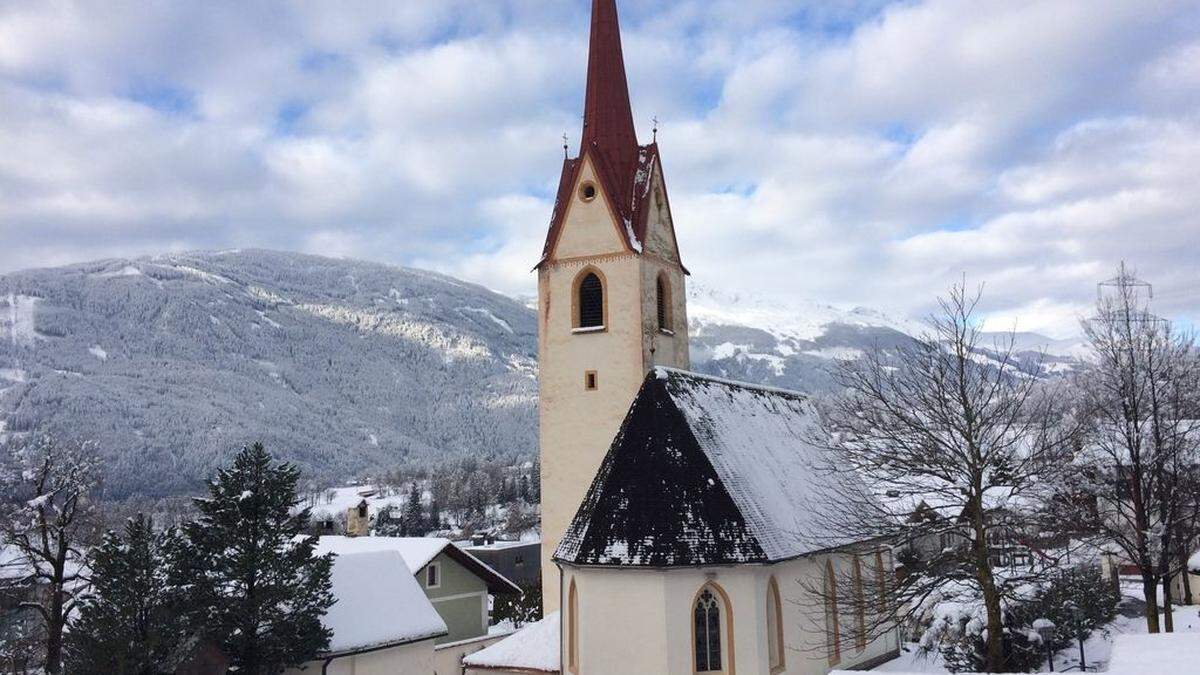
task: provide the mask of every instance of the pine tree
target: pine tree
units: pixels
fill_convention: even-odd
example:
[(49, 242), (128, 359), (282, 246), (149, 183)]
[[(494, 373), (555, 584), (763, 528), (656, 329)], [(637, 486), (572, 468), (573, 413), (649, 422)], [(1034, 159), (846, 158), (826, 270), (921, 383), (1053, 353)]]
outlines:
[(411, 487), (404, 509), (403, 516), (403, 528), (404, 536), (422, 536), (424, 527), (420, 492), (418, 483), (414, 482)]
[(330, 631), (322, 626), (321, 618), (334, 601), (330, 589), (331, 556), (315, 557), (316, 537), (300, 536), (308, 529), (309, 509), (297, 509), (299, 471), (292, 463), (276, 464), (261, 443), (242, 449), (231, 468), (219, 471), (216, 479), (208, 482), (208, 498), (195, 500), (200, 517), (185, 526), (186, 546), (182, 547), (185, 563), (193, 565), (192, 606), (202, 608), (194, 616), (212, 638), (219, 639), (237, 671), (246, 675), (268, 675), (312, 659), (329, 646)]
[(67, 641), (67, 672), (80, 675), (154, 675), (159, 672), (158, 665), (167, 661), (175, 651), (183, 634), (177, 598), (170, 584), (168, 564), (165, 552), (179, 534), (174, 528), (155, 534), (151, 519), (139, 514), (126, 522), (123, 535), (110, 531), (90, 556), (92, 587), (82, 600), (77, 618), (72, 622)]

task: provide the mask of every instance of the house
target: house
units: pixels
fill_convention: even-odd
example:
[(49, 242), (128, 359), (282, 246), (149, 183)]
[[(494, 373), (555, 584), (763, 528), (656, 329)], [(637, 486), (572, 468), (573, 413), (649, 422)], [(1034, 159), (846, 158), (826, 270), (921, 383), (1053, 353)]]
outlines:
[(462, 545), (462, 548), (519, 586), (525, 586), (540, 583), (540, 570), (539, 566), (541, 546), (540, 540), (526, 541), (505, 541), (488, 539), (484, 541), (474, 541)]
[(428, 675), (434, 671), (435, 641), (448, 635), (447, 625), (411, 574), (395, 572), (408, 567), (400, 552), (391, 549), (340, 553), (334, 561), (332, 572), (332, 592), (336, 601), (321, 621), (332, 633), (329, 649), (317, 659), (286, 671), (284, 675), (365, 675), (375, 673), (393, 675)]
[(446, 539), (436, 538), (372, 537), (351, 537), (329, 536), (319, 538), (316, 554), (334, 553), (340, 556), (362, 553), (386, 551), (398, 554), (392, 559), (396, 563), (388, 574), (404, 571), (415, 580), (419, 588), (445, 622), (447, 631), (436, 639), (438, 644), (455, 643), (489, 635), (489, 594), (520, 594), (520, 589), (493, 569)]

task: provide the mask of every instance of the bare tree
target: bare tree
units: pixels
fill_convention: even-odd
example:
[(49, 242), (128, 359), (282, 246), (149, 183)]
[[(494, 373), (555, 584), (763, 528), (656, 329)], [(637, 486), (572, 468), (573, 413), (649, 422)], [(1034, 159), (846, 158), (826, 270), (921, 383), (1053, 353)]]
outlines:
[[(1146, 603), (1146, 619), (1149, 632), (1172, 631), (1170, 581), (1182, 569), (1200, 530), (1195, 474), (1200, 458), (1200, 427), (1196, 422), (1196, 398), (1200, 382), (1200, 366), (1193, 337), (1175, 332), (1170, 323), (1150, 313), (1151, 288), (1122, 265), (1116, 278), (1101, 285), (1096, 316), (1082, 325), (1092, 350), (1091, 366), (1078, 377), (1089, 414), (1086, 441), (1087, 481), (1079, 485), (1089, 496), (1092, 506), (1074, 515), (1120, 548), (1127, 560), (1139, 566)], [(1160, 626), (1157, 586), (1162, 583), (1165, 626)]]
[[(991, 544), (1005, 540), (1033, 546), (1028, 537), (1048, 529), (1041, 506), (1054, 494), (1050, 486), (1061, 478), (1073, 449), (1073, 423), (1066, 410), (1068, 398), (1054, 391), (1054, 386), (1028, 375), (1029, 365), (1018, 363), (1011, 339), (985, 345), (975, 313), (982, 291), (968, 293), (964, 285), (956, 285), (940, 303), (940, 311), (928, 319), (929, 330), (921, 339), (892, 353), (876, 350), (857, 360), (839, 362), (834, 375), (841, 392), (818, 403), (818, 421), (811, 440), (824, 449), (824, 471), (858, 474), (869, 488), (864, 492), (849, 481), (814, 500), (824, 530), (846, 540), (883, 542), (894, 547), (905, 568), (892, 586), (864, 584), (853, 575), (817, 590), (827, 617), (833, 612), (853, 617), (875, 636), (890, 629), (896, 619), (912, 626), (931, 602), (958, 598), (985, 609), (975, 622), (986, 645), (985, 670), (1000, 671), (1006, 661), (1002, 603), (1016, 597), (1018, 588), (1039, 580), (1065, 550), (1037, 552), (1043, 563), (1000, 570), (993, 564)], [(864, 612), (862, 608), (884, 606), (895, 611)]]
[(84, 584), (84, 546), (96, 537), (98, 520), (92, 497), (97, 484), (98, 462), (87, 443), (61, 443), (49, 438), (42, 438), (14, 450), (4, 473), (0, 501), (0, 534), (10, 553), (2, 576), (10, 583), (31, 589), (19, 606), (39, 614), (44, 627), (44, 670), (55, 675), (61, 671), (64, 626), (75, 606), (77, 594)]

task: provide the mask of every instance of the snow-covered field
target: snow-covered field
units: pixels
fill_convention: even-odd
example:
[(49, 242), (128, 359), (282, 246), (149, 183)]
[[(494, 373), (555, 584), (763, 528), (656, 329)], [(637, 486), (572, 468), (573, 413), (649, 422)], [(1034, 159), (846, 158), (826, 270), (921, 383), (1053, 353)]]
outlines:
[[(1124, 598), (1120, 608), (1121, 614), (1103, 631), (1093, 632), (1083, 643), (1088, 672), (1107, 670), (1115, 637), (1122, 634), (1143, 634), (1147, 633), (1144, 616), (1140, 612), (1144, 598), (1139, 580), (1129, 578), (1122, 580), (1122, 594)], [(899, 658), (875, 668), (875, 672), (908, 673), (949, 673), (936, 653), (926, 657), (919, 652), (915, 643), (909, 643), (902, 652)], [(1173, 615), (1175, 632), (1200, 634), (1200, 605), (1174, 607)], [(1054, 672), (1080, 672), (1079, 650), (1077, 645), (1072, 648), (1056, 654)], [(1200, 665), (1196, 665), (1196, 669), (1185, 672), (1200, 672)], [(1161, 675), (1176, 675), (1174, 672)]]

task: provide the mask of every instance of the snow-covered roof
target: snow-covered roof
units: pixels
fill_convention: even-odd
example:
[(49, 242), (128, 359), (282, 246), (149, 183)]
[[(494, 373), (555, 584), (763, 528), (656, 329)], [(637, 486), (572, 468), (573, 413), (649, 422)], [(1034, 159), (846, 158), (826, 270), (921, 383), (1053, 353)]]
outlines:
[(821, 531), (811, 505), (819, 490), (832, 490), (834, 481), (855, 480), (850, 476), (835, 476), (814, 470), (818, 450), (805, 441), (812, 421), (808, 400), (799, 393), (739, 383), (661, 367), (648, 375), (555, 557), (574, 564), (659, 567), (777, 561), (852, 542)]
[(1188, 571), (1195, 573), (1200, 574), (1200, 549), (1188, 559)]
[(388, 508), (402, 506), (409, 498), (407, 492), (389, 492), (373, 486), (356, 485), (333, 488), (318, 495), (310, 508), (314, 520), (338, 516), (355, 507), (365, 500), (373, 514)]
[(438, 538), (321, 536), (316, 547), (316, 555), (333, 553), (339, 556), (356, 553), (387, 551), (399, 553), (412, 574), (416, 574), (446, 548), (451, 543), (448, 539)]
[(518, 586), (488, 565), (444, 538), (321, 536), (315, 550), (318, 555), (333, 553), (339, 556), (360, 553), (387, 551), (398, 553), (411, 573), (415, 575), (437, 556), (443, 552), (485, 581), (490, 592), (502, 594), (521, 592)]
[(336, 602), (321, 620), (333, 633), (329, 650), (331, 654), (351, 652), (438, 637), (447, 634), (447, 626), (411, 574), (395, 573), (404, 562), (396, 551), (376, 551), (341, 554), (334, 561), (332, 572), (332, 592)]
[(526, 626), (512, 635), (484, 649), (464, 657), (463, 661), (466, 666), (473, 668), (511, 670), (558, 673), (561, 669), (560, 660), (560, 614), (556, 611), (539, 621)]

